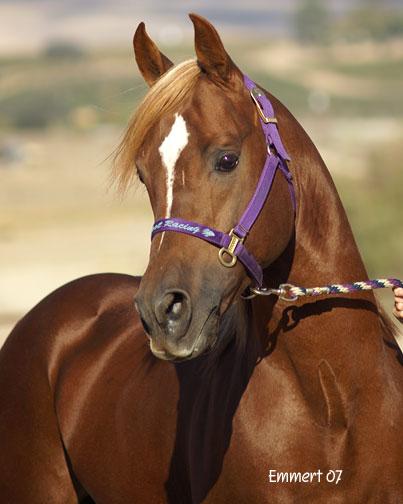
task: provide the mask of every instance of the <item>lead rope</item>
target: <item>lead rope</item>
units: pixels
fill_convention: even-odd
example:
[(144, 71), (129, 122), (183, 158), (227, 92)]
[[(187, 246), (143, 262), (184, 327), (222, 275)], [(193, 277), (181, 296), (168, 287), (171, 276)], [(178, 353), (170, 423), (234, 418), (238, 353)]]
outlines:
[(403, 281), (395, 278), (378, 279), (341, 284), (330, 284), (325, 286), (306, 288), (292, 285), (288, 283), (281, 284), (278, 289), (253, 287), (249, 288), (250, 293), (242, 296), (245, 299), (251, 299), (259, 295), (262, 296), (276, 295), (281, 299), (287, 301), (294, 301), (301, 297), (308, 296), (318, 296), (322, 295), (347, 293), (384, 288), (403, 287)]

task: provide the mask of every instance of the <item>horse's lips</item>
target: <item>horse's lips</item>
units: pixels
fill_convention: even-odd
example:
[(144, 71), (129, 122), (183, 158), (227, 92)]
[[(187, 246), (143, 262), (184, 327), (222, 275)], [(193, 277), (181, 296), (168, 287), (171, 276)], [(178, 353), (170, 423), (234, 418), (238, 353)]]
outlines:
[[(213, 315), (217, 313), (218, 306), (214, 306), (209, 313), (203, 324), (201, 329), (190, 351), (187, 355), (183, 356), (178, 356), (172, 355), (165, 351), (166, 350), (157, 349), (154, 342), (150, 339), (149, 343), (151, 352), (158, 358), (164, 360), (174, 362), (183, 362), (191, 359), (199, 355), (197, 354), (198, 350), (198, 345), (203, 334), (204, 329), (206, 325)], [(215, 337), (214, 341), (210, 344), (208, 349), (203, 352), (201, 352), (200, 355), (210, 350), (212, 350), (217, 340), (217, 337)]]

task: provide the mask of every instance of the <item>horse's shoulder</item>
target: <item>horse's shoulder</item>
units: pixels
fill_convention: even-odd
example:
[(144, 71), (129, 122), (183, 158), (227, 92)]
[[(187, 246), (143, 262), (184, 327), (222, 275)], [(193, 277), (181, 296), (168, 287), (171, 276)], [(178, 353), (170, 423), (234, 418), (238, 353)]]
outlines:
[(81, 277), (63, 285), (51, 293), (41, 301), (40, 305), (67, 303), (75, 303), (101, 306), (106, 301), (111, 301), (115, 303), (123, 303), (128, 300), (133, 301), (133, 297), (136, 293), (142, 277), (137, 277), (125, 274), (115, 273), (99, 273)]
[(28, 347), (44, 350), (69, 342), (77, 341), (94, 333), (95, 329), (100, 329), (111, 326), (119, 320), (115, 330), (123, 325), (139, 326), (139, 322), (134, 307), (134, 297), (137, 291), (141, 278), (123, 274), (104, 273), (90, 275), (76, 279), (58, 288), (43, 299), (26, 314), (16, 325), (5, 343), (5, 349), (10, 345)]

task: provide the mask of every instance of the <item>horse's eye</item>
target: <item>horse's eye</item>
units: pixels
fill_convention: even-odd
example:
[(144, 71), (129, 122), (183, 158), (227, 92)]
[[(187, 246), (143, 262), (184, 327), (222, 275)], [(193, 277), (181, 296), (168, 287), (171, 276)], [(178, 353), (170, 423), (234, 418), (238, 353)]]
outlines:
[(216, 170), (224, 172), (228, 172), (233, 170), (238, 165), (239, 159), (238, 155), (234, 153), (225, 153), (219, 157), (216, 163)]

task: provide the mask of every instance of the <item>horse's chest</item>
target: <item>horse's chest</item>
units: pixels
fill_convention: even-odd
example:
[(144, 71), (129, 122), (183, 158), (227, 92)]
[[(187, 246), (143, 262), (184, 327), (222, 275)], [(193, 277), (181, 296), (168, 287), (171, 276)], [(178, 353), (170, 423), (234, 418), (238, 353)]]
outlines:
[[(223, 502), (246, 502), (253, 504), (271, 502), (293, 502), (295, 495), (291, 486), (278, 485), (272, 481), (273, 472), (313, 472), (325, 464), (321, 440), (322, 434), (312, 422), (309, 412), (300, 396), (284, 383), (281, 388), (276, 389), (276, 383), (266, 382), (265, 387), (261, 387), (261, 381), (252, 379), (240, 402), (232, 422), (232, 434), (228, 448), (223, 459), (222, 470), (218, 479), (205, 502), (209, 504), (217, 504)], [(315, 477), (313, 476), (312, 487), (315, 487)]]
[(179, 394), (174, 374), (170, 373), (155, 381), (156, 390), (149, 386), (139, 387), (137, 382), (123, 387), (121, 393), (102, 400), (112, 402), (106, 409), (114, 413), (101, 423), (105, 433), (100, 441), (94, 418), (87, 421), (91, 432), (84, 438), (98, 440), (87, 447), (80, 444), (78, 460), (72, 454), (83, 483), (93, 494), (97, 502), (149, 502), (198, 504), (243, 503), (253, 504), (273, 502), (273, 490), (268, 479), (270, 469), (296, 471), (314, 469), (305, 463), (306, 457), (312, 460), (318, 459), (318, 444), (309, 427), (309, 419), (301, 398), (285, 383), (281, 385), (269, 379), (262, 388), (262, 370), (257, 369), (250, 380), (246, 390), (232, 395), (218, 388), (197, 393), (187, 382)]

